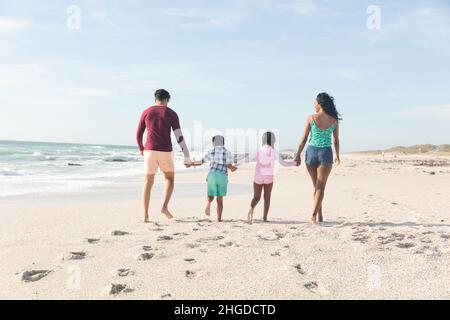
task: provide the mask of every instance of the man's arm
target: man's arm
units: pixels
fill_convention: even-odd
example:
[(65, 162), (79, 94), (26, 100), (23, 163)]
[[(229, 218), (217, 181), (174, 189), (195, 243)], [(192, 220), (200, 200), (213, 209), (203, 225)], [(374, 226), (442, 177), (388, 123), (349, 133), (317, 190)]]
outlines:
[(145, 150), (143, 143), (143, 136), (146, 128), (145, 121), (145, 111), (142, 115), (138, 125), (136, 136), (136, 139), (139, 150), (142, 156), (144, 153), (144, 148)]
[(178, 143), (184, 155), (185, 160), (185, 164), (191, 164), (190, 156), (189, 151), (180, 126), (178, 115), (174, 112), (173, 114), (172, 123), (172, 130), (173, 130)]

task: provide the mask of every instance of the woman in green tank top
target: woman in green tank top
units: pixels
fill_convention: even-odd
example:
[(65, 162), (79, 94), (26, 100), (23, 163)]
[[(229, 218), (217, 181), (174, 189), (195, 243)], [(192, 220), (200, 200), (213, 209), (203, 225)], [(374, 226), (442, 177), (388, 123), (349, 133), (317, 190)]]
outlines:
[(306, 122), (302, 139), (295, 160), (298, 167), (301, 163), (301, 154), (308, 141), (308, 147), (306, 151), (306, 165), (314, 186), (312, 223), (323, 222), (322, 204), (327, 181), (333, 166), (333, 154), (332, 145), (334, 144), (336, 155), (334, 163), (340, 165), (339, 134), (339, 121), (341, 119), (334, 103), (334, 98), (326, 93), (320, 93), (317, 97), (315, 104), (315, 114), (308, 117)]

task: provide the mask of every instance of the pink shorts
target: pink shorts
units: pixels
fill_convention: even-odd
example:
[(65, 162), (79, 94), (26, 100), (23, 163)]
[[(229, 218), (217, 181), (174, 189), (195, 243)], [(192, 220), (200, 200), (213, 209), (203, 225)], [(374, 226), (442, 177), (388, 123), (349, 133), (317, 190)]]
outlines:
[(152, 151), (146, 150), (144, 153), (144, 159), (145, 173), (148, 175), (152, 175), (157, 173), (159, 167), (162, 172), (174, 172), (173, 152)]
[(274, 179), (273, 175), (260, 175), (256, 174), (254, 179), (254, 183), (261, 185), (268, 184), (272, 184), (274, 180)]

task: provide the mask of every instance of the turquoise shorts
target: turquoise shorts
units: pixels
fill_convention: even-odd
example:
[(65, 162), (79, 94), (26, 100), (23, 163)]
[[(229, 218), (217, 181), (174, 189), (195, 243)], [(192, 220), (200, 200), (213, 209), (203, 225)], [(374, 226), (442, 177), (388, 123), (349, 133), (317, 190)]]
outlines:
[(220, 172), (216, 172), (212, 171), (208, 174), (207, 179), (207, 190), (208, 196), (220, 196), (222, 197), (227, 195), (228, 177), (226, 174)]

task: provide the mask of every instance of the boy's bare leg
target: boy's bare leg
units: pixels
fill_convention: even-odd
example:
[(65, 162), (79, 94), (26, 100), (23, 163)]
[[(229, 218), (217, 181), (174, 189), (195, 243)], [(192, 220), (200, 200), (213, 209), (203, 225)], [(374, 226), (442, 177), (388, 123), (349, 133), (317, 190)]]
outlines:
[(205, 215), (209, 217), (210, 217), (211, 205), (212, 201), (213, 203), (214, 197), (212, 196), (208, 196), (207, 198), (207, 202), (205, 210)]
[(145, 177), (145, 181), (143, 191), (143, 195), (144, 217), (144, 223), (148, 223), (149, 221), (149, 212), (148, 214), (149, 209), (151, 193), (151, 190), (154, 184), (154, 180), (155, 176), (154, 174), (150, 175), (146, 175)]
[(164, 172), (165, 180), (166, 181), (165, 186), (165, 196), (163, 206), (161, 210), (161, 214), (162, 212), (168, 219), (172, 219), (173, 217), (168, 208), (168, 205), (170, 201), (174, 188), (174, 181), (175, 173), (173, 172)]
[(270, 207), (271, 197), (271, 195), (273, 187), (273, 183), (269, 184), (264, 185), (264, 222), (267, 222), (268, 220), (268, 215)]
[(222, 221), (223, 205), (223, 197), (221, 196), (217, 196), (217, 212), (218, 222), (220, 222)]

